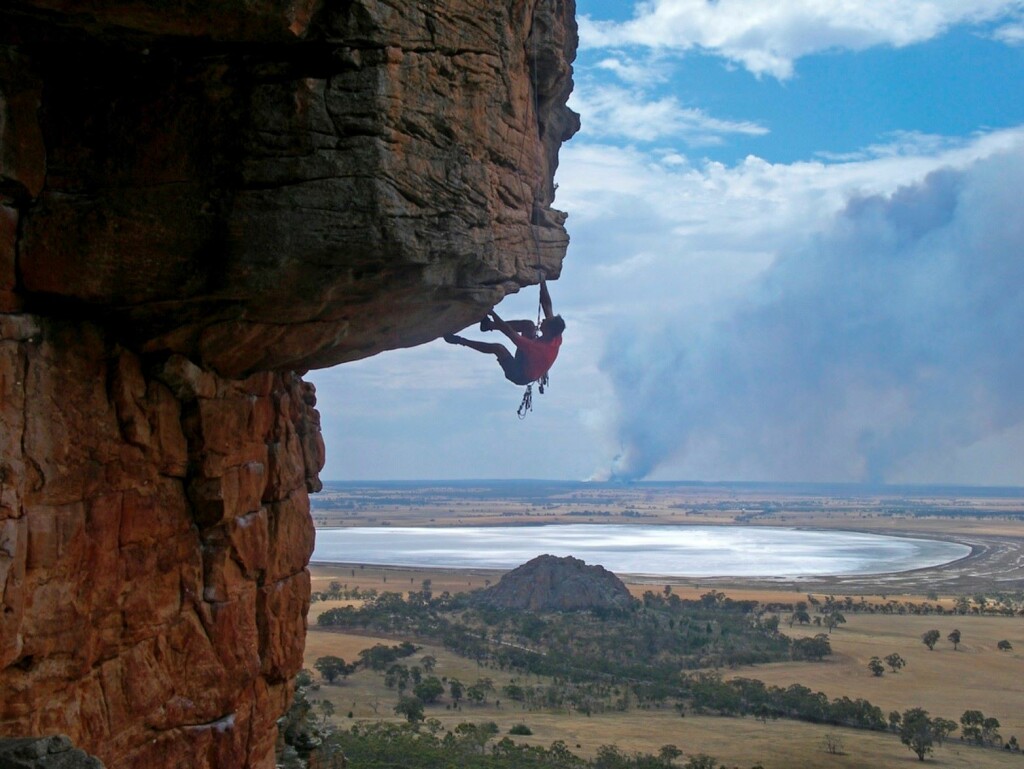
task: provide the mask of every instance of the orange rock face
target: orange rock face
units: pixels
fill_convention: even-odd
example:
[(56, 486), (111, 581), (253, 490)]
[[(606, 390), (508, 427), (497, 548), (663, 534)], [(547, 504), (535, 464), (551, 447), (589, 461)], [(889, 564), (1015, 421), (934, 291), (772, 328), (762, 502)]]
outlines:
[(292, 374), (266, 373), (233, 382), (206, 372), (178, 356), (146, 367), (135, 354), (110, 343), (94, 328), (19, 315), (0, 317), (0, 419), (3, 455), (0, 490), (0, 734), (64, 733), (110, 766), (272, 766), (276, 719), (287, 703), (291, 679), (301, 666), (313, 536), (307, 494), (317, 488), (323, 453), (312, 387)]
[(16, 214), (17, 264), (0, 257), (0, 302), (19, 300), (31, 311), (53, 307), (114, 321), (123, 345), (148, 353), (179, 353), (232, 378), (260, 371), (322, 367), (428, 341), (476, 321), (507, 294), (559, 274), (567, 243), (563, 214), (552, 208), (558, 148), (578, 127), (578, 117), (567, 108), (576, 38), (573, 0), (412, 0), (399, 6), (383, 0), (227, 0), (206, 4), (160, 3), (160, 12), (140, 0), (10, 0), (0, 5), (0, 202), (13, 210), (0, 217), (0, 250)]
[(573, 0), (408, 0), (214, 0), (201, 4), (134, 0), (6, 0), (0, 4), (0, 736), (63, 734), (114, 769), (272, 767), (277, 727), (302, 658), (314, 532), (308, 506), (324, 458), (313, 389), (294, 373), (422, 343), (476, 321), (511, 291), (559, 274), (566, 247), (565, 215), (552, 208), (558, 148), (579, 126), (567, 105), (576, 40)]

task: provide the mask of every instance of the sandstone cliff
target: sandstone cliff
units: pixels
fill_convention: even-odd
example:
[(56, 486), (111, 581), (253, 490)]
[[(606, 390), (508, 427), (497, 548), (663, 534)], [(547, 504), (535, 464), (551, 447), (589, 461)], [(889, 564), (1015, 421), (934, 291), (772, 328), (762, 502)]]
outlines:
[(407, 0), (214, 0), (204, 4), (139, 0), (7, 0), (0, 8), (0, 737), (65, 733), (109, 767), (270, 767), (278, 719), (302, 656), (312, 534), (307, 494), (318, 489), (323, 453), (313, 390), (295, 373), (426, 341), (470, 323), (510, 292), (560, 270), (567, 240), (561, 214), (551, 208), (558, 147), (578, 125), (566, 105), (576, 42), (573, 0)]
[(558, 557), (551, 555), (541, 555), (505, 574), (497, 584), (478, 594), (477, 600), (484, 604), (500, 608), (535, 611), (571, 611), (591, 609), (628, 609), (634, 600), (623, 582), (616, 576), (599, 565), (587, 565), (584, 561), (571, 557)]

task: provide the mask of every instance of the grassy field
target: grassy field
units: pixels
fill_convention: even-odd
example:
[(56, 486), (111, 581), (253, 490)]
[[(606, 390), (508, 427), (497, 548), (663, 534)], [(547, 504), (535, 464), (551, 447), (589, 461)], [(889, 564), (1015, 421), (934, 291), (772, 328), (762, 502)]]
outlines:
[[(459, 711), (448, 710), (444, 704), (427, 707), (427, 718), (438, 718), (448, 729), (464, 721), (495, 721), (503, 735), (515, 724), (526, 723), (535, 734), (514, 739), (546, 746), (560, 739), (579, 754), (593, 756), (601, 745), (614, 744), (627, 751), (656, 752), (663, 744), (674, 743), (687, 754), (708, 753), (726, 765), (747, 768), (761, 762), (765, 769), (830, 769), (836, 767), (867, 767), (889, 769), (919, 765), (917, 759), (893, 735), (781, 720), (762, 723), (753, 718), (730, 718), (692, 715), (681, 719), (673, 710), (632, 710), (622, 713), (608, 713), (589, 717), (567, 712), (527, 712), (504, 701), (497, 707), (493, 694), (484, 706), (462, 705)], [(309, 697), (330, 700), (335, 708), (334, 722), (342, 727), (359, 720), (396, 719), (391, 711), (398, 695), (384, 686), (381, 675), (364, 670), (337, 685), (323, 685)], [(955, 740), (938, 749), (928, 761), (935, 766), (972, 769), (1024, 766), (1022, 755), (964, 745)], [(412, 660), (429, 653), (438, 659), (435, 674), (471, 683), (483, 675), (493, 679), (498, 690), (514, 676), (474, 665), (437, 647), (424, 647)], [(391, 640), (314, 630), (310, 634), (306, 665), (311, 666), (317, 656), (328, 653), (353, 659), (360, 648)], [(821, 669), (802, 676), (802, 672), (827, 666), (806, 664), (788, 672), (798, 673), (798, 680), (813, 688), (815, 677), (828, 677)], [(831, 755), (824, 750), (826, 734), (839, 737), (845, 755)], [(789, 682), (784, 666), (775, 666), (771, 678)], [(996, 702), (1006, 701), (998, 696), (991, 707), (975, 701), (986, 713), (997, 712)], [(956, 691), (956, 677), (947, 684), (946, 691)], [(834, 673), (837, 666), (828, 664), (827, 670)]]
[[(420, 590), (425, 579), (430, 579), (433, 592), (438, 595), (447, 590), (452, 593), (463, 592), (485, 587), (498, 581), (504, 572), (500, 571), (440, 569), (422, 569), (386, 566), (347, 566), (323, 564), (316, 564), (311, 567), (313, 592), (326, 590), (330, 582), (337, 581), (351, 589), (357, 587), (361, 590), (393, 591), (403, 594), (411, 590)], [(312, 604), (310, 623), (320, 611), (338, 604), (326, 606)]]
[[(1024, 697), (1020, 684), (1024, 670), (1024, 619), (993, 617), (933, 617), (847, 614), (848, 623), (831, 633), (834, 655), (824, 663), (780, 663), (725, 671), (727, 676), (745, 676), (782, 686), (799, 683), (833, 697), (865, 698), (885, 711), (920, 706), (937, 715), (956, 720), (965, 709), (977, 709), (1000, 720), (1002, 737), (1024, 739)], [(663, 744), (674, 743), (687, 754), (708, 753), (726, 765), (747, 768), (759, 762), (767, 769), (822, 769), (840, 767), (883, 769), (921, 765), (913, 754), (893, 735), (781, 720), (762, 723), (753, 718), (730, 718), (692, 715), (682, 718), (671, 708), (607, 713), (586, 717), (577, 713), (524, 711), (512, 702), (496, 703), (502, 687), (516, 676), (476, 665), (441, 648), (427, 646), (408, 660), (411, 665), (428, 653), (438, 659), (434, 675), (457, 678), (467, 685), (482, 677), (492, 678), (497, 690), (482, 707), (464, 703), (458, 711), (441, 704), (427, 707), (427, 715), (451, 727), (463, 721), (495, 721), (503, 734), (516, 723), (527, 723), (535, 734), (515, 739), (547, 746), (559, 738), (581, 754), (592, 756), (601, 745), (614, 744), (627, 751), (656, 752)], [(334, 721), (341, 727), (359, 720), (395, 719), (392, 709), (398, 694), (384, 686), (382, 675), (363, 670), (338, 685), (323, 685), (309, 696), (331, 701), (335, 708)], [(419, 589), (423, 579), (431, 579), (433, 590), (461, 590), (468, 581), (482, 587), (485, 579), (496, 581), (497, 575), (390, 569), (368, 569), (354, 579), (350, 571), (314, 568), (314, 591), (334, 578), (345, 584), (396, 590)], [(346, 602), (318, 602), (312, 606), (305, 664), (311, 669), (316, 658), (330, 653), (354, 661), (359, 651), (376, 643), (395, 644), (401, 639), (354, 635), (316, 629), (315, 618), (319, 612)], [(1024, 767), (1024, 755), (962, 744), (955, 738), (935, 751), (928, 762), (940, 767)], [(883, 656), (897, 651), (909, 663), (900, 673), (873, 677), (866, 667), (871, 656)], [(748, 589), (726, 592), (731, 598), (770, 601), (799, 601), (805, 594)], [(921, 642), (921, 635), (930, 628), (939, 629), (943, 636), (931, 653)], [(825, 736), (831, 734), (841, 739), (845, 756), (825, 752)], [(796, 636), (820, 632), (821, 628), (782, 625), (783, 631)], [(956, 652), (945, 636), (955, 627), (962, 631), (962, 643)], [(674, 588), (684, 597), (697, 597), (703, 590), (697, 586)], [(1012, 652), (998, 652), (995, 644), (1005, 638), (1015, 646)], [(652, 586), (632, 585), (637, 594)]]
[[(1013, 735), (1024, 741), (1024, 620), (1017, 618), (970, 616), (944, 617), (846, 614), (848, 622), (830, 634), (834, 654), (821, 664), (778, 663), (742, 669), (735, 673), (778, 685), (799, 683), (833, 697), (865, 698), (885, 711), (921, 706), (933, 714), (957, 720), (966, 709), (976, 709), (999, 719), (1004, 740)], [(887, 671), (881, 678), (871, 675), (866, 666), (873, 655), (883, 658), (894, 651), (908, 662), (898, 674)], [(921, 636), (931, 628), (941, 631), (941, 638), (932, 652), (921, 642)], [(956, 651), (946, 637), (955, 627), (962, 632), (962, 641)], [(783, 631), (795, 636), (813, 633), (821, 628), (790, 629), (784, 625)], [(1002, 639), (1010, 640), (1014, 650), (1002, 653), (995, 646)]]

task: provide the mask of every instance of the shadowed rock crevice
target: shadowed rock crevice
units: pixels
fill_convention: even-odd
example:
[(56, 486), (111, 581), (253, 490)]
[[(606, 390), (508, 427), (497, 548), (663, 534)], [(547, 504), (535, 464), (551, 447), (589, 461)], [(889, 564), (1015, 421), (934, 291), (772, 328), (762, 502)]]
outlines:
[(0, 765), (6, 769), (104, 769), (103, 764), (96, 758), (73, 746), (68, 738), (62, 735), (56, 735), (45, 738), (26, 738), (7, 740), (0, 739)]

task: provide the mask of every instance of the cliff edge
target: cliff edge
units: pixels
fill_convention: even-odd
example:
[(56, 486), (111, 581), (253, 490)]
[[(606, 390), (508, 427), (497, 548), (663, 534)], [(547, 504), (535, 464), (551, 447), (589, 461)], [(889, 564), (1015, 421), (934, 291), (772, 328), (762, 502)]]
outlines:
[(480, 318), (508, 293), (559, 273), (567, 242), (563, 214), (552, 208), (558, 148), (579, 126), (567, 106), (576, 41), (573, 0), (504, 0), (484, 4), (455, 0), (215, 0), (204, 4), (131, 0), (7, 0), (0, 13), (0, 735), (20, 737), (62, 733), (110, 767), (272, 767), (276, 727), (302, 659), (313, 534), (307, 494), (317, 490), (324, 454), (314, 391), (301, 372), (428, 341)]

